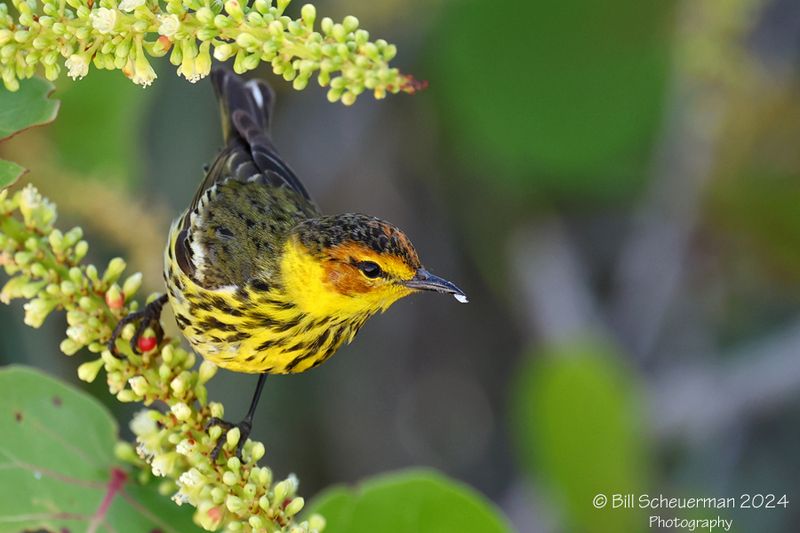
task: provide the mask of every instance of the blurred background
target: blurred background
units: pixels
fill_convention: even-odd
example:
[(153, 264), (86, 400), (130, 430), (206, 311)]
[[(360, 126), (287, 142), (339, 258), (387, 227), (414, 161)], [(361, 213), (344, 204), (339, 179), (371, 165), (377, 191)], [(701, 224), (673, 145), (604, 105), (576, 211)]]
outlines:
[[(800, 354), (800, 4), (792, 0), (659, 1), (609, 0), (528, 1), (317, 0), (319, 16), (357, 15), (365, 29), (398, 45), (397, 67), (431, 83), (427, 92), (375, 101), (364, 94), (353, 108), (329, 104), (319, 86), (297, 93), (265, 68), (254, 74), (269, 79), (279, 94), (273, 129), (276, 145), (326, 212), (358, 211), (378, 215), (407, 230), (428, 268), (462, 286), (471, 298), (468, 306), (437, 294), (410, 297), (369, 322), (355, 342), (312, 373), (269, 380), (253, 434), (268, 445), (266, 460), (280, 476), (295, 471), (307, 497), (330, 485), (416, 464), (434, 467), (475, 487), (495, 502), (521, 533), (648, 531), (646, 512), (593, 509), (594, 494), (622, 492), (708, 497), (757, 493), (788, 494), (788, 509), (725, 512), (738, 531), (794, 532), (800, 517)], [(95, 263), (120, 254), (145, 275), (148, 291), (161, 291), (161, 252), (170, 221), (185, 207), (220, 145), (219, 121), (209, 82), (188, 85), (164, 59), (155, 85), (144, 91), (119, 74), (94, 71), (80, 83), (61, 82), (55, 96), (63, 101), (58, 121), (5, 142), (0, 151), (31, 170), (27, 177), (59, 205), (62, 226), (82, 225)], [(64, 358), (57, 347), (64, 330), (63, 316), (54, 314), (39, 333), (24, 326), (20, 304), (0, 307), (1, 362), (31, 364), (96, 393), (126, 424), (134, 410), (111, 400), (103, 383), (79, 384), (74, 370), (87, 354)], [(210, 385), (210, 397), (224, 402), (229, 418), (245, 412), (257, 378), (223, 372)], [(709, 519), (719, 513), (685, 511), (676, 515)]]

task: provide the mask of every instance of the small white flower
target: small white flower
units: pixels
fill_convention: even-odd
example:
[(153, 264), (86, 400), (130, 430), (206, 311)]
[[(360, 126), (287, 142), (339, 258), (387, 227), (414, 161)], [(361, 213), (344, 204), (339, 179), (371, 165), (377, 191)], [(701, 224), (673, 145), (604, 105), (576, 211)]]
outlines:
[(135, 63), (132, 79), (134, 83), (143, 87), (149, 87), (157, 76), (155, 72), (149, 63), (144, 57), (141, 54)]
[(194, 58), (185, 58), (180, 66), (177, 70), (177, 74), (184, 77), (191, 83), (195, 83), (203, 78), (196, 70)]
[(171, 498), (178, 506), (180, 506), (185, 503), (189, 503), (190, 501), (189, 497), (181, 491), (176, 492)]
[(219, 61), (225, 61), (234, 55), (235, 51), (233, 47), (229, 44), (220, 44), (215, 46), (214, 53), (214, 57)]
[(184, 487), (189, 488), (197, 486), (204, 482), (204, 477), (196, 468), (192, 468), (185, 472), (180, 476), (178, 480), (178, 484)]
[(136, 452), (143, 460), (147, 461), (151, 460), (154, 454), (151, 450), (144, 445), (144, 443), (139, 442), (136, 448)]
[(171, 407), (172, 412), (178, 420), (183, 421), (187, 420), (191, 416), (192, 412), (185, 402), (178, 402)]
[(112, 32), (116, 24), (117, 12), (114, 10), (102, 7), (91, 12), (90, 16), (90, 20), (93, 28), (102, 34), (106, 34)]
[(154, 433), (158, 430), (156, 423), (149, 414), (150, 410), (142, 410), (135, 414), (130, 423), (130, 428), (133, 433), (139, 437), (152, 435)]
[[(55, 308), (56, 301), (42, 298), (35, 298), (24, 305), (23, 307), (25, 311), (24, 323), (32, 327), (37, 328), (41, 326), (51, 311)], [(87, 344), (87, 342), (82, 342), (83, 338), (80, 339), (82, 340), (74, 339), (83, 344)], [(67, 328), (69, 330), (75, 328)]]
[(128, 379), (128, 381), (132, 390), (139, 396), (145, 396), (148, 391), (149, 385), (145, 377), (141, 376), (135, 376)]
[(143, 6), (146, 0), (122, 0), (119, 4), (119, 9), (126, 12), (130, 12), (134, 11), (138, 7)]
[(177, 444), (176, 449), (177, 453), (182, 455), (187, 456), (193, 451), (197, 444), (193, 440), (187, 439), (183, 439)]
[(164, 15), (163, 14), (158, 16), (158, 20), (160, 23), (158, 30), (159, 34), (167, 37), (171, 37), (179, 30), (180, 26), (180, 22), (176, 14)]
[[(71, 326), (67, 328), (66, 332), (67, 336), (76, 342), (84, 345), (90, 343), (90, 332), (86, 324), (80, 324), (79, 325)], [(26, 303), (26, 311), (28, 305)]]
[(175, 465), (176, 454), (172, 453), (163, 453), (155, 456), (151, 463), (151, 470), (154, 475), (160, 477), (164, 477), (171, 473)]
[(89, 64), (86, 57), (78, 54), (73, 54), (66, 60), (65, 65), (68, 70), (68, 76), (74, 80), (80, 79), (84, 77), (88, 74)]

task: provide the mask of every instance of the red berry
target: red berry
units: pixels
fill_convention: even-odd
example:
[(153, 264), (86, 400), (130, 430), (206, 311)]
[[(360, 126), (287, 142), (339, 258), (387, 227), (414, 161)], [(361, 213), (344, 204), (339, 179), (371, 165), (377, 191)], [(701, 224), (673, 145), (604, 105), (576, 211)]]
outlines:
[(141, 352), (145, 353), (150, 351), (154, 349), (157, 345), (157, 339), (152, 336), (141, 336), (137, 342), (137, 346)]

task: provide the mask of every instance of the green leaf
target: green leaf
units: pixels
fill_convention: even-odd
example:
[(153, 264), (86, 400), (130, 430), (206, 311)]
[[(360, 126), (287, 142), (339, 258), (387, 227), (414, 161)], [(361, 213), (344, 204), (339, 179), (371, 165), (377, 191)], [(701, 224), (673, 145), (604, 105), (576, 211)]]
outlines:
[(650, 142), (659, 123), (670, 58), (673, 2), (642, 2), (638, 0), (564, 0), (557, 2), (531, 2), (527, 0), (510, 0), (501, 3), (472, 0), (459, 3), (457, 9), (445, 10), (431, 44), (431, 86), (445, 117), (442, 123), (449, 133), (456, 153), (477, 174), (494, 183), (499, 180), (560, 193), (605, 196), (623, 194), (640, 183), (649, 157)]
[[(155, 491), (155, 482), (143, 487), (129, 479), (115, 492), (108, 492), (113, 472), (125, 472), (115, 461), (113, 451), (116, 440), (116, 424), (108, 411), (95, 399), (76, 389), (37, 371), (22, 367), (8, 367), (0, 370), (0, 467), (0, 533), (17, 533), (22, 530), (71, 531), (84, 531), (96, 524), (98, 530), (137, 533), (158, 530), (170, 532), (200, 531), (191, 523), (190, 508), (180, 508)], [(105, 513), (100, 511), (105, 497), (110, 494), (114, 497)]]
[(59, 106), (59, 102), (48, 97), (53, 90), (53, 86), (50, 82), (37, 78), (20, 81), (20, 89), (14, 93), (0, 87), (0, 140), (7, 138), (27, 128), (48, 123), (55, 119)]
[(496, 509), (474, 490), (433, 471), (413, 470), (382, 475), (366, 481), (354, 489), (335, 487), (324, 492), (310, 505), (308, 511), (322, 514), (326, 520), (325, 533), (433, 533), (505, 533), (511, 530)]
[(618, 355), (601, 343), (587, 342), (560, 346), (529, 360), (515, 386), (513, 419), (522, 462), (532, 476), (549, 488), (554, 502), (562, 505), (566, 515), (565, 530), (603, 533), (610, 531), (639, 531), (646, 520), (637, 509), (612, 509), (610, 504), (599, 510), (593, 507), (593, 498), (600, 493), (611, 499), (613, 494), (641, 493), (646, 486), (648, 467), (638, 407), (644, 403), (634, 387), (634, 378), (622, 364)]
[(4, 189), (12, 184), (25, 173), (25, 169), (19, 165), (8, 161), (0, 160), (0, 190)]

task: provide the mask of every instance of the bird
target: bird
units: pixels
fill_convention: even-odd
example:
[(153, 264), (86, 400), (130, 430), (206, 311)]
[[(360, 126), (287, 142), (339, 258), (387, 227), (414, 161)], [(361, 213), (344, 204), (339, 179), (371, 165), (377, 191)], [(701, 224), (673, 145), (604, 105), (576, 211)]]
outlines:
[(420, 290), (451, 294), (462, 303), (468, 302), (464, 292), (451, 282), (426, 271), (411, 240), (396, 226), (379, 218), (358, 213), (324, 215), (297, 176), (279, 155), (269, 134), (275, 94), (265, 80), (245, 80), (224, 66), (216, 66), (210, 77), (220, 107), (224, 147), (214, 160), (186, 210), (172, 224), (164, 254), (164, 276), (167, 292), (137, 312), (130, 314), (119, 323), (109, 344), (113, 354), (116, 338), (126, 323), (139, 322), (130, 346), (138, 354), (138, 337), (151, 326), (161, 342), (160, 312), (168, 300), (180, 330), (196, 353), (226, 370), (260, 375), (248, 412), (241, 422), (233, 423), (214, 418), (209, 423), (226, 429), (210, 455), (216, 461), (228, 430), (238, 426), (240, 433), (237, 456), (252, 429), (253, 419), (267, 375), (302, 373), (318, 366), (331, 357), (343, 344), (351, 342), (370, 316), (387, 309), (396, 301)]

